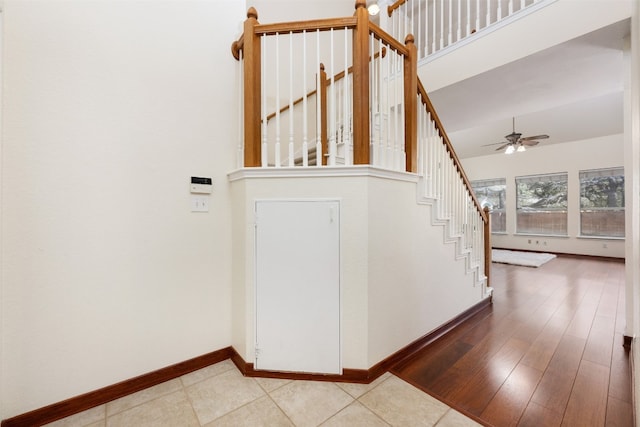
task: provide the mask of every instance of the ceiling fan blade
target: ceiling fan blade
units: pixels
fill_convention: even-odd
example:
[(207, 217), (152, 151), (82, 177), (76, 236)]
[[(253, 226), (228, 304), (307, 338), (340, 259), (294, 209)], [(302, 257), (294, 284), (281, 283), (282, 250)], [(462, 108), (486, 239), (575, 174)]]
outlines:
[(503, 144), (507, 144), (507, 143), (503, 141), (503, 142), (494, 143), (481, 145), (481, 147), (490, 146)]
[(537, 136), (533, 136), (525, 137), (521, 138), (521, 141), (525, 141), (543, 139), (548, 139), (549, 137), (549, 135), (535, 135)]
[(540, 143), (538, 142), (540, 141), (529, 140), (522, 140), (521, 143), (522, 145), (529, 146), (534, 146)]
[(507, 143), (505, 144), (504, 144), (496, 149), (495, 151), (500, 151), (506, 148), (507, 146), (511, 145), (511, 143)]

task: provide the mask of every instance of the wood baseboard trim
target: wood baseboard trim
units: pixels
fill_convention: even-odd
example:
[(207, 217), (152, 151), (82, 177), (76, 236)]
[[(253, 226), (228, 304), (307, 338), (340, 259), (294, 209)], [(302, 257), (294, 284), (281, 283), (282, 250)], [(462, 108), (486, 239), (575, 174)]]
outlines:
[(230, 358), (234, 352), (232, 346), (222, 349), (133, 378), (53, 404), (8, 419), (2, 420), (0, 426), (5, 427), (40, 426), (75, 414), (161, 383), (203, 368)]
[(410, 360), (422, 350), (447, 334), (463, 323), (470, 319), (475, 315), (491, 306), (493, 302), (491, 295), (458, 315), (443, 325), (428, 333), (392, 355), (378, 364), (387, 370), (399, 368)]
[(492, 299), (488, 297), (457, 316), (451, 320), (399, 350), (368, 369), (343, 369), (343, 374), (328, 374), (294, 373), (259, 370), (254, 369), (253, 363), (248, 363), (233, 349), (232, 360), (243, 375), (249, 377), (257, 377), (285, 379), (359, 383), (367, 384), (393, 368), (409, 360), (421, 350), (454, 329), (456, 327), (492, 304)]
[(4, 420), (0, 423), (0, 427), (29, 427), (40, 426), (64, 418), (161, 383), (225, 360), (230, 359), (244, 376), (251, 377), (359, 383), (368, 384), (394, 367), (411, 359), (416, 353), (443, 336), (480, 311), (491, 305), (491, 298), (486, 298), (445, 324), (411, 343), (368, 369), (343, 369), (343, 374), (329, 374), (293, 373), (255, 370), (253, 364), (245, 362), (233, 347), (228, 347), (127, 380), (53, 404)]

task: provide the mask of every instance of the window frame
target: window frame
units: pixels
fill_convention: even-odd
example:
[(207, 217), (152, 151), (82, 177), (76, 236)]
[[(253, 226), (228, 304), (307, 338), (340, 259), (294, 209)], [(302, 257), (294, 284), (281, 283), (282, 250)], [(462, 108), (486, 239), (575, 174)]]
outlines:
[[(625, 189), (626, 181), (623, 166), (616, 167), (591, 169), (580, 170), (578, 174), (578, 181), (580, 186), (579, 203), (579, 237), (583, 238), (606, 239), (624, 239), (626, 234), (625, 219), (626, 204), (625, 195)], [(616, 188), (615, 193), (620, 195), (616, 198), (620, 205), (613, 207), (584, 206), (585, 200), (591, 200), (585, 193), (586, 188), (583, 180), (586, 179), (598, 178), (599, 177), (622, 177), (622, 184), (617, 184), (623, 188)], [(611, 228), (600, 233), (595, 232), (591, 233), (584, 231), (585, 227), (585, 216), (599, 217), (599, 220), (595, 219), (591, 219), (592, 228), (596, 228), (603, 223), (608, 224), (614, 223), (618, 224), (617, 229), (622, 229), (622, 233), (611, 232)], [(604, 212), (615, 212), (619, 213), (612, 218), (609, 214), (608, 219), (601, 214)], [(588, 213), (593, 215), (584, 215)]]
[[(516, 217), (516, 234), (523, 235), (540, 235), (558, 237), (568, 237), (568, 219), (569, 207), (568, 202), (569, 180), (569, 176), (568, 172), (551, 173), (521, 176), (515, 177)], [(535, 192), (535, 186), (549, 182), (553, 182), (564, 183), (564, 191), (556, 194), (560, 206), (555, 207), (551, 205), (533, 209), (529, 206), (522, 206), (521, 184), (533, 184)], [(541, 220), (534, 217), (546, 214), (547, 219)], [(526, 227), (524, 225), (525, 222), (533, 224)], [(528, 215), (529, 220), (525, 219)]]
[[(470, 182), (475, 195), (482, 208), (484, 208), (487, 204), (483, 203), (477, 191), (478, 188), (486, 188), (494, 186), (503, 186), (503, 191), (502, 189), (503, 197), (499, 199), (502, 201), (502, 208), (494, 208), (493, 206), (489, 206), (490, 211), (491, 234), (507, 234), (506, 227), (506, 219), (507, 213), (506, 208), (507, 204), (506, 199), (506, 178), (493, 178), (489, 179), (474, 180)], [(496, 229), (498, 224), (501, 229)]]

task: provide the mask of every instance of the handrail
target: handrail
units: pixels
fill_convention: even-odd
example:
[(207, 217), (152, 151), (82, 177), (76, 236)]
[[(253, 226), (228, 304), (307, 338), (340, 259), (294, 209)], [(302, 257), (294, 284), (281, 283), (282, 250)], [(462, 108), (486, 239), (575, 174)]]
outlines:
[[(351, 17), (331, 18), (306, 21), (296, 21), (266, 24), (256, 24), (253, 28), (253, 34), (258, 36), (269, 35), (274, 35), (278, 33), (291, 33), (295, 34), (307, 31), (328, 31), (332, 29), (351, 29), (355, 28), (357, 21), (357, 17)], [(239, 51), (243, 50), (244, 46), (244, 33), (238, 39), (232, 43), (232, 54), (235, 59), (239, 61)], [(253, 17), (257, 20), (257, 12), (252, 6), (247, 13), (247, 17)]]
[(277, 33), (300, 33), (311, 30), (314, 31), (327, 31), (333, 29), (355, 28), (357, 21), (356, 17), (343, 17), (339, 18), (334, 18), (304, 21), (297, 21), (277, 23), (267, 24), (259, 24), (254, 27), (255, 35), (274, 35)]
[(449, 138), (430, 100), (424, 87), (418, 77), (418, 93), (430, 114), (433, 121), (442, 138), (453, 161), (476, 207), (482, 218), (484, 223), (488, 223), (488, 217), (486, 213), (473, 192), (471, 184), (465, 172)]
[(389, 17), (391, 17), (394, 10), (398, 8), (408, 1), (409, 0), (397, 0), (397, 1), (387, 7), (387, 12)]
[(369, 32), (374, 34), (377, 39), (382, 41), (387, 44), (390, 48), (394, 49), (397, 53), (405, 57), (409, 55), (409, 51), (405, 45), (403, 45), (398, 41), (390, 34), (386, 32), (373, 22), (369, 21)]
[[(333, 81), (337, 82), (343, 79), (347, 74), (352, 74), (353, 70), (352, 66), (347, 68), (347, 72), (343, 71), (339, 72), (334, 75)], [(298, 104), (303, 101), (305, 97), (310, 97), (316, 94), (317, 90), (315, 89), (307, 93), (306, 96), (301, 97), (295, 100), (292, 105), (294, 106)], [(279, 113), (282, 113), (290, 109), (290, 105), (288, 104), (280, 108)], [(276, 112), (268, 114), (266, 118), (267, 122), (276, 116)], [(383, 59), (386, 55), (386, 47), (383, 47), (382, 52)], [(374, 59), (380, 58), (380, 53), (378, 52), (374, 54)], [(371, 56), (370, 59), (371, 62)]]

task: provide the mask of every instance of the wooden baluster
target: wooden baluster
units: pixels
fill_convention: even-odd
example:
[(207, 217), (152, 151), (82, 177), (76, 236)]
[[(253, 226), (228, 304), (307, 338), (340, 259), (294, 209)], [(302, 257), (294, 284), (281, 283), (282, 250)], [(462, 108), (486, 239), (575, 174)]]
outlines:
[(247, 18), (244, 23), (244, 139), (245, 143), (244, 156), (244, 167), (251, 167), (260, 166), (261, 160), (261, 131), (260, 127), (261, 119), (261, 105), (259, 99), (256, 103), (255, 94), (261, 94), (261, 52), (260, 37), (255, 35), (254, 28), (258, 23), (258, 15), (256, 9), (252, 7), (247, 11)]
[(485, 205), (484, 210), (484, 231), (483, 235), (484, 239), (484, 243), (483, 247), (484, 251), (484, 271), (486, 278), (486, 287), (490, 286), (490, 274), (492, 258), (491, 247), (491, 231), (490, 216), (489, 207)]
[(405, 136), (405, 170), (408, 172), (417, 172), (417, 107), (416, 88), (418, 87), (417, 78), (417, 50), (414, 41), (413, 35), (408, 35), (405, 40), (405, 44), (408, 50), (408, 55), (404, 60), (404, 74)]
[(354, 164), (369, 164), (370, 160), (370, 129), (369, 125), (370, 119), (369, 96), (369, 50), (368, 45), (369, 41), (368, 34), (368, 13), (365, 0), (357, 0), (355, 15), (357, 19), (356, 27), (353, 33), (353, 108), (354, 127), (353, 129), (354, 137)]
[(325, 66), (321, 62), (320, 67), (319, 80), (320, 84), (319, 88), (320, 108), (320, 132), (322, 149), (320, 153), (316, 152), (316, 157), (317, 165), (327, 165), (327, 155), (329, 151), (327, 133), (327, 75), (325, 71)]

